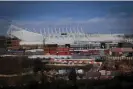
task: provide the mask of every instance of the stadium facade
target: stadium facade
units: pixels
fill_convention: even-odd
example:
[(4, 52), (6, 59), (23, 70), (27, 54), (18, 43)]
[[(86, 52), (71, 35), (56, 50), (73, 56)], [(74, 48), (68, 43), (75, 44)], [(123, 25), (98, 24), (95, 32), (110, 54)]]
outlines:
[[(109, 55), (121, 55), (121, 51), (122, 53), (124, 49), (123, 43), (125, 43), (125, 35), (123, 34), (88, 34), (82, 31), (82, 29), (78, 30), (80, 29), (74, 30), (72, 32), (72, 29), (67, 29), (67, 31), (59, 31), (62, 29), (58, 28), (59, 29), (58, 31), (54, 29), (50, 32), (51, 31), (44, 31), (44, 30), (39, 33), (33, 31), (29, 31), (25, 29), (23, 29), (12, 24), (7, 32), (7, 36), (10, 38), (16, 38), (19, 40), (12, 40), (11, 45), (11, 47), (8, 47), (10, 51), (9, 52), (17, 54), (20, 53), (20, 54), (33, 55), (39, 55), (35, 57), (42, 57), (47, 55), (51, 55), (56, 58), (58, 57), (62, 58), (63, 55), (63, 58), (80, 59), (85, 59), (91, 57), (91, 55), (93, 59), (93, 55), (98, 56), (98, 55), (102, 56)], [(133, 47), (133, 44), (129, 44), (131, 45), (130, 48), (128, 43), (125, 47), (130, 49), (126, 49), (126, 52), (133, 51), (131, 47)], [(115, 51), (114, 54), (111, 52), (109, 51)], [(20, 51), (21, 48), (22, 52), (18, 52), (18, 50)], [(10, 50), (12, 50), (14, 51), (15, 48), (15, 53)], [(115, 46), (115, 49), (111, 49), (114, 48)], [(49, 56), (48, 57), (49, 59)], [(16, 51), (17, 50), (17, 52)]]

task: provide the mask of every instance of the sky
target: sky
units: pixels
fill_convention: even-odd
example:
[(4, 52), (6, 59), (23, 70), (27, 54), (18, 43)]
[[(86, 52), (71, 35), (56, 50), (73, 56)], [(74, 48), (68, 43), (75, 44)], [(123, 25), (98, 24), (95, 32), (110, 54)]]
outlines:
[(84, 32), (91, 33), (132, 33), (133, 31), (132, 23), (133, 21), (133, 3), (131, 0), (130, 2), (124, 1), (78, 1), (37, 1), (28, 2), (30, 1), (9, 2), (5, 1), (7, 2), (0, 2), (0, 33), (2, 34), (6, 34), (6, 32), (12, 24), (25, 29), (27, 30), (39, 32), (39, 31), (44, 29), (44, 27), (47, 31), (56, 28), (60, 28), (63, 32), (65, 28), (72, 29), (78, 29), (82, 28)]

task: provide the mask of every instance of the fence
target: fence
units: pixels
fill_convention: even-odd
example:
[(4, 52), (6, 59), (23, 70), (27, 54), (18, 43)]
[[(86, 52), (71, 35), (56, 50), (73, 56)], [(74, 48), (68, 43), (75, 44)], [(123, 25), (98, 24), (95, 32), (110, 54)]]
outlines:
[(104, 57), (104, 59), (115, 60), (120, 60), (118, 61), (125, 60), (133, 60), (133, 57), (120, 57), (113, 56), (109, 57)]

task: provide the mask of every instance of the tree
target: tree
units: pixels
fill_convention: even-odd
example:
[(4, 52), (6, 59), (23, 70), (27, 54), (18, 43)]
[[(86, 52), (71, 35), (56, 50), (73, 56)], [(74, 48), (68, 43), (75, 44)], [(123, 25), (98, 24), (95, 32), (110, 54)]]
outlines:
[(34, 67), (33, 65), (34, 69), (33, 68), (34, 73), (35, 73), (42, 70), (43, 66), (43, 64), (39, 58), (38, 58), (34, 60)]

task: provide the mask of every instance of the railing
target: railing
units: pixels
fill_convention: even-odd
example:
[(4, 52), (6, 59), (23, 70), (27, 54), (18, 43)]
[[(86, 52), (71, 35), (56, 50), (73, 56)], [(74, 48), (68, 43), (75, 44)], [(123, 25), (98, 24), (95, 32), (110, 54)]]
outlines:
[(106, 56), (105, 58), (104, 56), (104, 59), (117, 60), (133, 60), (133, 57), (118, 57), (114, 56), (110, 57)]

